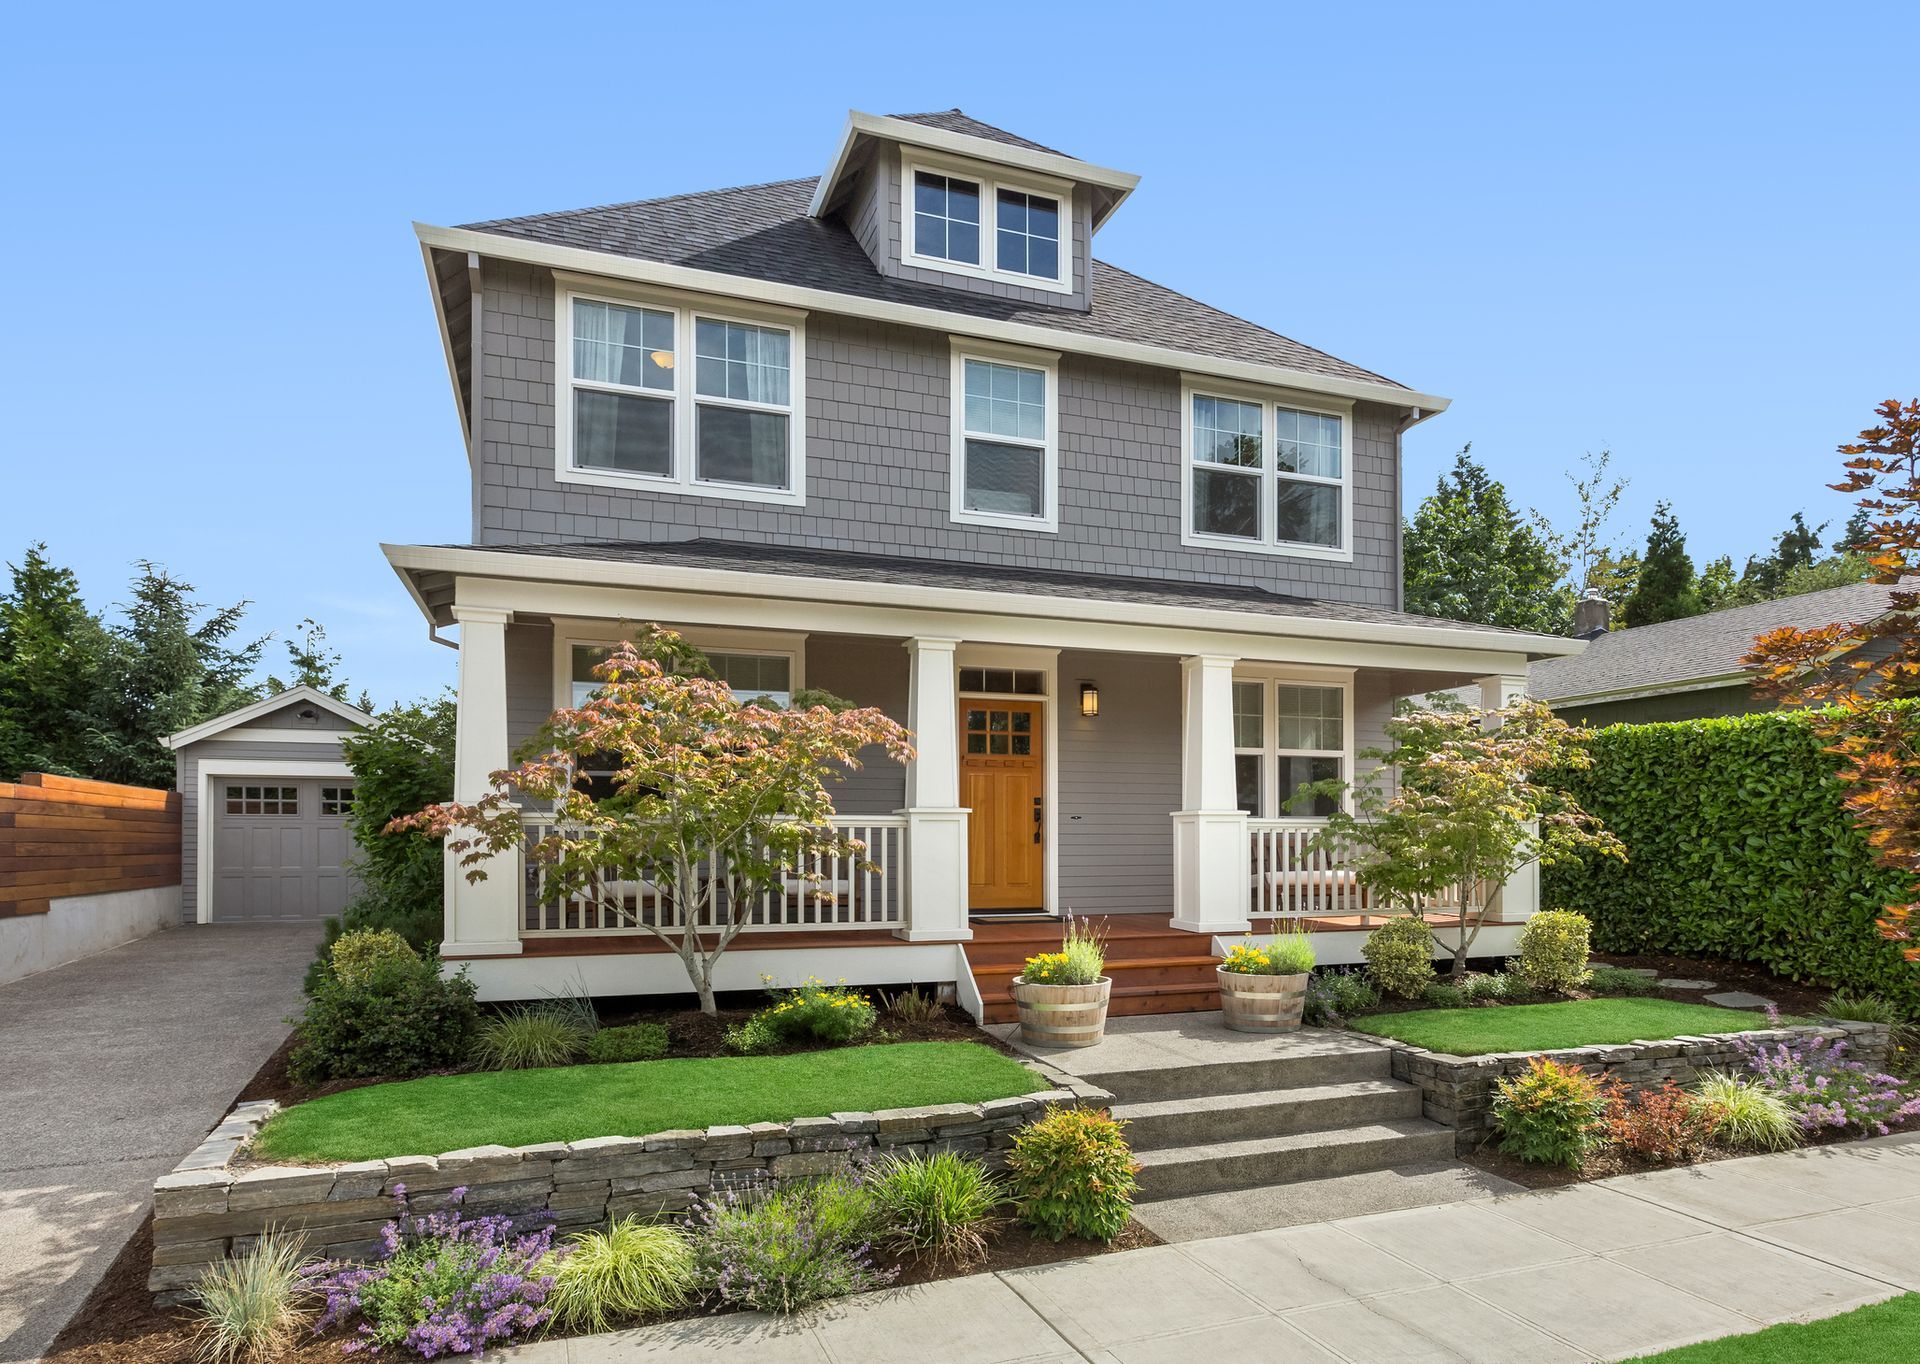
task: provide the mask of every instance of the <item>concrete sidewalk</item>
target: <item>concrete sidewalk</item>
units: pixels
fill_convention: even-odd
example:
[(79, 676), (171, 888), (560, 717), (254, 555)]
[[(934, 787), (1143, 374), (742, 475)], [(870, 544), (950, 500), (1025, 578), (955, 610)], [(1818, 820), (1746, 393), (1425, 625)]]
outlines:
[(320, 925), (233, 925), (176, 928), (0, 987), (0, 1364), (35, 1360), (93, 1287), (145, 1213), (153, 1178), (167, 1170), (218, 1122), (240, 1090), (288, 1034), (282, 1019), (299, 1008), (301, 979), (319, 939)]
[(1920, 1137), (1908, 1135), (1499, 1197), (1127, 1252), (1051, 1266), (963, 1278), (843, 1300), (791, 1319), (738, 1315), (520, 1347), (500, 1356), (517, 1364), (630, 1364), (634, 1361), (751, 1358), (758, 1364), (1079, 1364), (1173, 1364), (1177, 1361), (1382, 1364), (1385, 1360), (1541, 1364), (1623, 1358), (1784, 1321), (1817, 1318), (1920, 1288)]

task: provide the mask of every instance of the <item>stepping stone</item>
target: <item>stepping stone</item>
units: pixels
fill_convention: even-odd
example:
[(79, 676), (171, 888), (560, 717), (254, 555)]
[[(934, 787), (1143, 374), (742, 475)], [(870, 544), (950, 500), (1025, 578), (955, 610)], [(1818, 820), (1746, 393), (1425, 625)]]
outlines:
[(1773, 1004), (1772, 1000), (1744, 991), (1726, 991), (1705, 996), (1705, 1002), (1724, 1007), (1736, 1009), (1761, 1009)]
[(1716, 982), (1707, 980), (1676, 978), (1660, 978), (1655, 983), (1662, 988), (1678, 990), (1710, 990), (1716, 988)]

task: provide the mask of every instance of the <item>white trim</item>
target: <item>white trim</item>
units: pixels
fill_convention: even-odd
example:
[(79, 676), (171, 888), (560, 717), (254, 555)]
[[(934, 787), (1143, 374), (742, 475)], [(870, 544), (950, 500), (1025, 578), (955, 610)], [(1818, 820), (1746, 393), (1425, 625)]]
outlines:
[(809, 207), (810, 216), (820, 217), (837, 188), (859, 137), (872, 137), (1014, 168), (1039, 175), (1107, 189), (1116, 196), (1100, 219), (1110, 216), (1138, 185), (1139, 176), (1056, 153), (1045, 152), (903, 120), (850, 110), (828, 172), (820, 178)]
[[(554, 334), (554, 471), (556, 482), (797, 507), (806, 504), (806, 314), (785, 309), (759, 308), (725, 297), (718, 306), (681, 291), (608, 288), (606, 282), (556, 272)], [(575, 379), (572, 368), (572, 305), (575, 300), (649, 309), (670, 314), (674, 320), (674, 385), (668, 391)], [(575, 387), (669, 402), (673, 405), (671, 473), (666, 476), (573, 466), (573, 408)], [(696, 328), (700, 319), (784, 331), (789, 335), (789, 402), (785, 406), (699, 395), (696, 384)], [(697, 412), (701, 405), (778, 413), (788, 417), (788, 487), (776, 488), (700, 479), (697, 475)]]
[[(1182, 374), (1180, 433), (1181, 465), (1181, 543), (1187, 547), (1341, 562), (1353, 561), (1354, 420), (1352, 402), (1285, 390), (1225, 384), (1203, 376)], [(1257, 472), (1239, 474), (1259, 481), (1259, 539), (1202, 533), (1194, 529), (1194, 484), (1196, 471), (1208, 467), (1231, 470), (1233, 466), (1207, 466), (1196, 462), (1193, 423), (1194, 400), (1201, 396), (1259, 405), (1262, 413), (1262, 462)], [(1277, 468), (1276, 409), (1281, 407), (1340, 418), (1342, 477), (1335, 479), (1301, 476), (1298, 480), (1341, 489), (1341, 544), (1335, 548), (1275, 540), (1275, 500), (1281, 475)]]
[[(1043, 702), (1043, 784), (1044, 806), (1043, 831), (1043, 911), (1057, 917), (1062, 911), (1059, 893), (1059, 791), (1060, 787), (1059, 712), (1062, 702), (1059, 683), (1059, 649), (965, 643), (958, 645), (955, 656), (956, 684), (960, 669), (980, 667), (1042, 672), (1043, 695), (1011, 695), (1004, 699)], [(995, 694), (955, 690), (960, 699), (995, 699)], [(959, 726), (956, 712), (956, 731), (964, 742), (964, 730)]]
[(1250, 362), (1031, 324), (1000, 321), (945, 310), (623, 256), (580, 248), (537, 243), (465, 228), (446, 228), (416, 222), (413, 227), (420, 241), (440, 249), (478, 252), (484, 256), (599, 277), (813, 310), (1031, 346), (1058, 347), (1062, 351), (1314, 393), (1381, 403), (1400, 409), (1418, 409), (1429, 417), (1447, 409), (1452, 400), (1381, 381), (1347, 379), (1279, 365)]
[[(784, 656), (789, 659), (791, 691), (797, 693), (806, 687), (806, 632), (717, 629), (667, 624), (686, 641), (704, 652), (743, 653)], [(611, 646), (631, 637), (631, 632), (622, 633), (618, 626), (633, 623), (629, 620), (554, 616), (552, 623), (553, 647), (553, 675), (552, 708), (573, 707), (571, 649), (577, 645)]]
[[(778, 627), (793, 620), (790, 607), (769, 618), (712, 601), (680, 605), (663, 617), (658, 612), (660, 593), (696, 593), (705, 598), (737, 597), (855, 608), (878, 615), (889, 609), (961, 612), (989, 619), (1027, 618), (1047, 622), (1049, 630), (1075, 626), (1077, 636), (1104, 640), (1103, 644), (1069, 645), (1057, 638), (1030, 642), (1137, 652), (1195, 652), (1195, 638), (1217, 631), (1270, 642), (1252, 650), (1234, 646), (1224, 652), (1257, 656), (1278, 638), (1316, 646), (1339, 643), (1383, 644), (1441, 651), (1429, 666), (1435, 671), (1500, 671), (1443, 655), (1478, 651), (1503, 657), (1576, 655), (1587, 646), (1584, 640), (1504, 631), (1269, 615), (1221, 608), (1128, 602), (778, 574), (444, 546), (386, 545), (381, 548), (397, 573), (435, 572), (529, 583), (564, 594), (568, 587), (624, 589), (608, 599), (618, 606), (566, 613), (632, 619), (680, 618), (709, 607), (724, 613), (706, 617), (716, 624)], [(1165, 650), (1114, 631), (1077, 628), (1096, 624), (1164, 628), (1185, 642)], [(1351, 657), (1329, 657), (1317, 647), (1318, 658), (1296, 653), (1302, 662), (1365, 666), (1374, 661), (1353, 651)], [(961, 624), (951, 621), (946, 629), (894, 630), (898, 635), (953, 633)], [(481, 588), (482, 600), (499, 601), (506, 590)], [(1397, 657), (1385, 666), (1421, 667)], [(1002, 631), (985, 638), (1023, 642)], [(978, 626), (967, 625), (964, 637), (979, 638)], [(851, 633), (889, 633), (868, 625)]]
[(262, 726), (240, 726), (221, 733), (215, 737), (218, 742), (289, 742), (305, 744), (336, 744), (343, 739), (351, 737), (354, 731), (331, 730), (298, 730), (278, 729)]
[(303, 702), (313, 704), (361, 728), (373, 723), (373, 716), (309, 686), (303, 685), (287, 689), (161, 739), (163, 746), (175, 750), (245, 724), (292, 704)]
[[(902, 265), (975, 279), (992, 280), (1048, 292), (1067, 294), (1074, 292), (1073, 265), (1076, 252), (1074, 185), (1064, 180), (1011, 178), (984, 162), (929, 154), (902, 147), (898, 161)], [(923, 254), (918, 250), (914, 178), (919, 171), (949, 179), (964, 179), (977, 184), (980, 202), (979, 241), (981, 260), (971, 263)], [(1056, 274), (1049, 278), (998, 266), (997, 219), (998, 194), (1002, 191), (1049, 198), (1057, 204)]]
[[(1351, 784), (1357, 767), (1355, 724), (1355, 669), (1306, 667), (1243, 660), (1235, 664), (1233, 683), (1257, 683), (1261, 690), (1262, 743), (1256, 751), (1234, 743), (1235, 758), (1251, 754), (1260, 757), (1260, 813), (1248, 816), (1256, 820), (1319, 824), (1325, 817), (1284, 811), (1278, 778), (1279, 758), (1296, 756), (1315, 757), (1338, 756), (1340, 780)], [(1337, 754), (1332, 750), (1282, 749), (1278, 743), (1277, 685), (1289, 685), (1336, 689), (1341, 693), (1342, 749)]]
[[(957, 524), (1057, 534), (1059, 517), (1060, 450), (1058, 353), (995, 345), (951, 337), (950, 377), (949, 520)], [(1045, 432), (1041, 444), (1014, 437), (983, 435), (978, 438), (1039, 450), (1043, 468), (1043, 507), (1039, 518), (972, 510), (965, 508), (965, 450), (968, 434), (965, 423), (965, 366), (969, 360), (1037, 370), (1044, 376)]]
[(196, 821), (196, 892), (195, 923), (204, 924), (213, 922), (212, 822), (214, 813), (210, 793), (214, 778), (258, 776), (296, 780), (332, 777), (352, 779), (355, 775), (344, 762), (281, 762), (210, 757), (200, 762), (198, 768), (198, 805)]

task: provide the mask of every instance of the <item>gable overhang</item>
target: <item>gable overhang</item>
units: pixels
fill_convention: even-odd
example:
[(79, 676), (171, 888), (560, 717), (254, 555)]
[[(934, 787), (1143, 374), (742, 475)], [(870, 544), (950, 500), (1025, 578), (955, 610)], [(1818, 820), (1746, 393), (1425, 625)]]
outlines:
[(163, 747), (174, 750), (211, 738), (296, 704), (310, 704), (349, 722), (357, 728), (363, 728), (374, 722), (371, 715), (312, 687), (301, 685), (281, 691), (161, 739)]
[(1451, 399), (1382, 381), (1357, 380), (1289, 367), (1233, 359), (1017, 322), (978, 317), (938, 309), (577, 248), (528, 241), (492, 233), (414, 223), (415, 232), (422, 246), (739, 301), (754, 302), (884, 322), (1031, 348), (1092, 356), (1270, 387), (1290, 389), (1386, 405), (1426, 419), (1450, 407)]
[(1646, 684), (1551, 697), (1534, 697), (1555, 709), (1628, 701), (1732, 687), (1755, 681), (1754, 674), (1746, 671), (1732, 673)]
[(1052, 152), (1046, 152), (886, 116), (850, 111), (834, 156), (818, 184), (809, 207), (810, 216), (820, 217), (838, 206), (839, 195), (868, 142), (892, 142), (1013, 168), (1090, 187), (1093, 201), (1093, 228), (1097, 231), (1138, 186), (1139, 176)]
[[(1495, 672), (1536, 658), (1573, 655), (1587, 647), (1584, 640), (1488, 629), (1273, 614), (1233, 609), (894, 582), (458, 546), (382, 545), (383, 552), (432, 627), (451, 624), (453, 602), (500, 606), (508, 610), (737, 624), (756, 619), (795, 621), (803, 611), (813, 628), (859, 634), (948, 632), (1002, 642), (1035, 641), (1138, 652), (1195, 652), (1208, 642), (1242, 641), (1254, 649), (1304, 653), (1334, 649), (1374, 665)], [(724, 603), (734, 619), (706, 618)]]

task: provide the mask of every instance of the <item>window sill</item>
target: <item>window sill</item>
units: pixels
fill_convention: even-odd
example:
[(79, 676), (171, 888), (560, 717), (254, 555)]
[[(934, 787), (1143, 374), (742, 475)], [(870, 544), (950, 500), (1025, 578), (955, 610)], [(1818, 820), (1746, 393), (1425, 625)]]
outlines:
[(951, 523), (976, 527), (1050, 534), (1056, 534), (1058, 530), (1057, 517), (1032, 517), (963, 510), (954, 510), (950, 516)]
[(1337, 548), (1290, 544), (1277, 544), (1225, 536), (1211, 536), (1189, 531), (1183, 533), (1181, 542), (1184, 547), (1287, 557), (1330, 562), (1351, 562), (1354, 556), (1351, 547)]
[(768, 489), (745, 485), (681, 480), (656, 476), (595, 469), (566, 468), (556, 471), (555, 478), (558, 483), (675, 495), (707, 497), (722, 500), (793, 506), (804, 506), (804, 492), (792, 489)]

